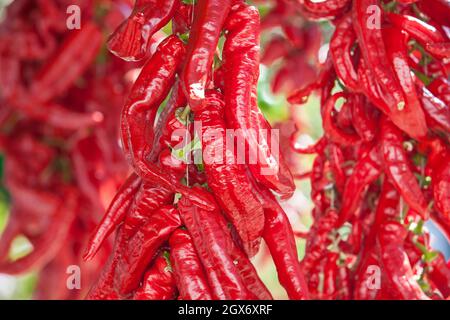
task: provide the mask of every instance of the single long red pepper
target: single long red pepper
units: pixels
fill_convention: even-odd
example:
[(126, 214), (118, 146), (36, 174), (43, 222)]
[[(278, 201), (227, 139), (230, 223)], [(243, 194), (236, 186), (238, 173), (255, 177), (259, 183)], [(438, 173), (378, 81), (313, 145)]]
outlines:
[(356, 40), (356, 35), (353, 27), (353, 23), (351, 14), (349, 14), (339, 20), (330, 42), (330, 52), (337, 75), (346, 87), (350, 90), (357, 92), (359, 91), (358, 77), (357, 72), (352, 61), (354, 60), (351, 54), (352, 47)]
[(426, 202), (424, 196), (417, 180), (410, 168), (410, 164), (404, 149), (403, 144), (404, 140), (401, 131), (393, 125), (390, 121), (385, 119), (382, 123), (380, 142), (380, 149), (385, 171), (401, 194), (407, 204), (425, 219), (428, 217), (428, 212)]
[(351, 176), (347, 180), (344, 192), (342, 198), (342, 203), (339, 215), (339, 225), (341, 225), (348, 220), (358, 207), (358, 206), (367, 187), (378, 178), (381, 173), (381, 160), (377, 148), (374, 147), (360, 158), (354, 168)]
[(133, 87), (126, 103), (122, 111), (121, 126), (121, 133), (124, 150), (128, 160), (134, 167), (138, 175), (145, 180), (168, 188), (173, 189), (190, 198), (199, 205), (207, 208), (211, 208), (210, 199), (204, 199), (191, 189), (174, 180), (168, 173), (164, 172), (154, 164), (148, 161), (146, 157), (150, 154), (153, 146), (154, 135), (150, 136), (151, 131), (146, 127), (148, 126), (147, 119), (152, 113), (155, 114), (160, 104), (163, 102), (175, 80), (176, 72), (180, 66), (185, 52), (183, 43), (175, 36), (168, 36), (159, 46), (152, 58), (147, 61)]
[(33, 81), (29, 89), (29, 99), (35, 103), (45, 103), (65, 92), (82, 74), (92, 62), (99, 51), (102, 41), (102, 35), (98, 27), (93, 22), (88, 22), (81, 26), (81, 30), (72, 31), (55, 55), (48, 64), (43, 67)]
[(124, 219), (128, 211), (141, 184), (141, 179), (133, 173), (122, 185), (112, 200), (101, 221), (97, 226), (90, 239), (83, 258), (88, 261), (88, 260), (92, 259), (99, 249), (104, 241)]
[(211, 290), (206, 279), (205, 271), (195, 249), (193, 241), (190, 235), (186, 230), (178, 229), (171, 236), (169, 240), (170, 250), (170, 258), (176, 281), (177, 287), (180, 293), (180, 298), (184, 300), (211, 300), (212, 298)]
[(376, 132), (376, 122), (374, 121), (375, 113), (370, 114), (371, 106), (364, 96), (360, 94), (349, 94), (349, 102), (351, 105), (351, 110), (353, 126), (355, 130), (362, 139), (367, 142), (371, 141), (375, 138)]
[(403, 91), (406, 103), (403, 110), (399, 113), (402, 123), (402, 127), (414, 128), (415, 132), (414, 137), (424, 137), (427, 133), (427, 125), (424, 112), (421, 106), (414, 82), (408, 63), (408, 50), (406, 42), (407, 40), (401, 30), (394, 28), (383, 28), (383, 38), (386, 46), (387, 56), (391, 63), (397, 78)]
[(204, 267), (212, 293), (213, 299), (253, 299), (257, 297), (249, 291), (229, 253), (231, 248), (235, 246), (230, 234), (226, 233), (223, 229), (226, 223), (218, 210), (209, 212), (197, 207), (191, 202), (187, 198), (183, 197), (178, 203), (178, 207), (183, 221), (188, 230), (191, 235), (197, 251)]
[(141, 276), (161, 245), (168, 240), (172, 232), (176, 230), (181, 224), (181, 222), (178, 211), (172, 206), (163, 206), (151, 214), (145, 225), (141, 226), (131, 238), (127, 242), (124, 247), (125, 251), (123, 255), (123, 259), (118, 263), (115, 275), (117, 288), (121, 294), (127, 294), (137, 288), (141, 279)]
[(253, 194), (251, 185), (247, 177), (245, 166), (238, 164), (233, 150), (227, 145), (226, 126), (225, 122), (223, 118), (224, 112), (224, 104), (219, 94), (212, 92), (207, 92), (204, 102), (205, 106), (202, 111), (195, 113), (195, 119), (201, 122), (202, 126), (201, 132), (203, 153), (203, 161), (209, 187), (212, 189), (220, 206), (225, 212), (228, 218), (233, 224), (243, 243), (245, 249), (249, 256), (255, 255), (258, 251), (262, 233), (264, 228), (264, 214), (263, 209), (256, 196)]
[(131, 14), (114, 32), (108, 39), (108, 48), (112, 53), (121, 58), (128, 61), (135, 61), (143, 59), (146, 55), (152, 36), (169, 22), (179, 4), (179, 0), (136, 0), (135, 5)]
[(182, 75), (184, 89), (191, 108), (194, 112), (203, 106), (201, 102), (205, 96), (206, 85), (208, 82), (216, 49), (223, 26), (231, 8), (232, 0), (224, 0), (220, 1), (214, 0), (198, 0), (194, 7), (194, 20), (190, 31), (187, 52), (187, 56)]
[(386, 273), (387, 277), (393, 286), (393, 290), (405, 300), (429, 300), (429, 299), (422, 290), (414, 277), (412, 269), (407, 256), (403, 247), (403, 243), (407, 233), (407, 231), (404, 226), (399, 223), (393, 222), (389, 222), (381, 225), (379, 229), (378, 240), (381, 251), (381, 260), (383, 267), (383, 271)]
[[(390, 108), (401, 108), (404, 104), (404, 98), (398, 82), (395, 77), (391, 66), (386, 58), (387, 54), (383, 39), (380, 25), (383, 19), (380, 0), (354, 0), (352, 10), (354, 26), (363, 57), (371, 70), (373, 70), (374, 75), (381, 87), (384, 98)], [(378, 11), (373, 12), (372, 8), (378, 8)]]
[(279, 205), (277, 201), (269, 191), (265, 190), (260, 190), (264, 203), (264, 212), (266, 220), (264, 230), (263, 237), (269, 249), (276, 267), (280, 283), (285, 289), (290, 299), (301, 300), (309, 298), (308, 290), (304, 274), (298, 259), (297, 249), (294, 234), (289, 220), (284, 211)]
[(166, 251), (158, 255), (153, 264), (144, 275), (142, 284), (135, 292), (133, 296), (133, 300), (170, 300), (175, 298), (177, 294), (177, 288), (173, 271), (167, 257), (169, 253)]
[(249, 167), (252, 173), (259, 182), (286, 197), (292, 196), (294, 185), (292, 179), (286, 172), (281, 172), (279, 163), (280, 159), (277, 155), (273, 153), (268, 141), (260, 133), (264, 127), (258, 126), (259, 115), (255, 117), (256, 107), (256, 88), (259, 75), (259, 16), (257, 8), (243, 4), (234, 6), (229, 16), (225, 27), (227, 31), (223, 52), (224, 59), (225, 85), (226, 121), (245, 138), (249, 156)]

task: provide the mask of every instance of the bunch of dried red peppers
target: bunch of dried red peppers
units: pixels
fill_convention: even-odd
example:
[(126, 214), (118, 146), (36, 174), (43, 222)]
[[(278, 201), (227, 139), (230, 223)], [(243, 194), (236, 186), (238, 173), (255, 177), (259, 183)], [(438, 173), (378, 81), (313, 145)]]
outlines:
[[(73, 298), (65, 288), (65, 264), (81, 265), (93, 285), (86, 297), (92, 299), (272, 299), (271, 294), (259, 277), (250, 259), (258, 252), (263, 238), (275, 263), (280, 282), (291, 299), (441, 299), (450, 296), (450, 269), (441, 253), (432, 251), (424, 222), (431, 218), (450, 236), (449, 174), (450, 88), (448, 81), (450, 4), (445, 0), (419, 1), (327, 0), (319, 3), (308, 0), (273, 0), (271, 11), (261, 19), (257, 9), (241, 0), (137, 0), (124, 21), (120, 21), (121, 10), (129, 1), (78, 1), (84, 15), (81, 30), (68, 32), (61, 14), (68, 0), (38, 1), (15, 0), (8, 10), (0, 31), (1, 146), (6, 158), (5, 184), (12, 197), (12, 215), (0, 243), (0, 272), (21, 273), (33, 268), (41, 269), (44, 297)], [(306, 235), (306, 256), (299, 262), (294, 232), (278, 200), (290, 198), (295, 190), (294, 180), (286, 163), (273, 143), (271, 127), (258, 107), (257, 86), (261, 61), (267, 65), (282, 60), (272, 83), (272, 90), (287, 93), (292, 104), (303, 104), (312, 93), (319, 93), (324, 135), (314, 146), (300, 147), (292, 136), (293, 151), (317, 155), (310, 176), (314, 223)], [(258, 156), (255, 162), (239, 163), (235, 150), (224, 144), (229, 128), (241, 132), (244, 151)], [(14, 261), (7, 260), (10, 244), (17, 234), (24, 234), (35, 248), (29, 255)], [(324, 64), (319, 64), (322, 38), (316, 20), (328, 20), (334, 28)], [(132, 171), (111, 200), (107, 193), (128, 172), (116, 140), (119, 134), (124, 155)], [(265, 50), (260, 60), (260, 31), (277, 29)], [(141, 69), (132, 87), (124, 78), (134, 68)], [(173, 34), (161, 40), (158, 32), (170, 22)], [(201, 150), (203, 160), (200, 164), (183, 161)], [(96, 224), (105, 202), (111, 201), (101, 221)], [(116, 57), (100, 51), (103, 43)], [(101, 34), (116, 29), (105, 42)], [(380, 279), (374, 281), (373, 270), (380, 270)], [(39, 25), (30, 24), (37, 15)], [(107, 241), (114, 232), (114, 244)]]

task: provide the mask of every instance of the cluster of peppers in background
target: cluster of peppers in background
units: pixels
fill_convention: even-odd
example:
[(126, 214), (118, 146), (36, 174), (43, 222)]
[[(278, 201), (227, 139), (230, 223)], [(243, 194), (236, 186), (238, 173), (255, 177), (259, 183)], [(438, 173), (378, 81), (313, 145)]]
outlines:
[[(335, 27), (329, 43), (328, 55), (315, 81), (291, 93), (288, 100), (294, 104), (303, 104), (314, 91), (320, 96), (324, 135), (315, 145), (301, 146), (293, 139), (293, 146), (299, 153), (317, 153), (310, 176), (312, 189), (311, 196), (315, 206), (313, 213), (314, 222), (306, 237), (307, 242), (305, 256), (302, 263), (311, 297), (322, 299), (446, 299), (450, 293), (450, 270), (442, 254), (430, 248), (429, 235), (422, 224), (431, 218), (448, 237), (450, 233), (450, 164), (449, 143), (450, 123), (448, 74), (450, 59), (449, 27), (450, 21), (450, 5), (448, 1), (381, 1), (377, 0), (327, 1), (320, 3), (305, 0), (298, 2), (301, 11), (311, 20), (329, 20)], [(381, 280), (378, 286), (370, 287), (367, 282), (373, 274), (374, 266), (381, 270)]]
[[(94, 1), (77, 1), (83, 13), (84, 22), (80, 30), (68, 30), (66, 24), (66, 9), (73, 1), (55, 0), (32, 1), (18, 0), (8, 6), (6, 14), (7, 18), (0, 26), (0, 93), (1, 114), (0, 125), (0, 144), (4, 160), (4, 184), (11, 202), (8, 223), (0, 239), (0, 272), (15, 275), (33, 271), (39, 271), (35, 299), (83, 299), (90, 285), (97, 279), (99, 269), (104, 265), (112, 248), (111, 242), (105, 246), (94, 260), (86, 263), (82, 258), (83, 250), (109, 202), (127, 174), (128, 166), (117, 142), (118, 122), (124, 94), (128, 91), (131, 84), (123, 75), (131, 69), (129, 65), (110, 55), (101, 54), (105, 35), (124, 17), (118, 10), (111, 10), (103, 16), (97, 16), (102, 10), (94, 11)], [(11, 245), (19, 235), (28, 239), (30, 250), (17, 256), (11, 255)], [(67, 285), (69, 266), (77, 266), (82, 276), (81, 287), (71, 289)], [(109, 6), (108, 1), (97, 2), (98, 6)]]
[[(40, 270), (37, 298), (140, 299), (272, 299), (272, 294), (262, 282), (251, 260), (259, 252), (263, 240), (277, 269), (278, 279), (290, 299), (446, 299), (450, 294), (450, 269), (441, 253), (432, 250), (424, 223), (431, 218), (450, 239), (450, 111), (450, 86), (448, 82), (450, 5), (446, 0), (398, 1), (362, 0), (297, 0), (253, 1), (271, 8), (261, 19), (257, 8), (241, 0), (138, 0), (134, 1), (92, 0), (15, 0), (8, 8), (0, 29), (0, 145), (6, 161), (4, 182), (12, 203), (9, 221), (0, 241), (0, 273), (18, 274), (33, 269)], [(299, 145), (295, 132), (290, 140), (293, 149), (277, 151), (276, 134), (258, 107), (257, 87), (261, 63), (276, 70), (271, 85), (273, 92), (286, 94), (293, 105), (304, 104), (312, 93), (319, 95), (324, 136), (312, 146)], [(291, 170), (291, 153), (316, 154), (311, 173), (295, 174), (295, 178), (310, 178), (314, 222), (307, 233), (294, 232), (280, 201), (291, 198), (296, 188)], [(227, 142), (227, 128), (242, 133), (242, 145), (247, 154), (257, 155), (257, 161), (241, 164)], [(24, 235), (34, 247), (28, 255), (12, 259), (8, 253), (16, 235)], [(82, 9), (81, 30), (67, 30), (65, 10), (73, 1)], [(83, 290), (74, 291), (67, 288), (67, 268), (71, 264), (82, 268)], [(306, 238), (305, 256), (299, 261), (295, 237)], [(317, 20), (330, 22), (332, 37), (328, 40)], [(260, 54), (260, 32), (269, 34), (264, 51)], [(372, 281), (374, 267), (381, 271), (380, 284)], [(202, 154), (203, 163), (186, 162)]]

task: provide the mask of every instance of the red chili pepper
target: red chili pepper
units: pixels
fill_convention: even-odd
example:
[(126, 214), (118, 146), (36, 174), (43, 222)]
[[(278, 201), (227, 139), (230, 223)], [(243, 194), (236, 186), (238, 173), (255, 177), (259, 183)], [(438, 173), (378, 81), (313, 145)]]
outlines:
[(257, 198), (253, 193), (252, 188), (246, 174), (245, 168), (242, 164), (238, 164), (233, 149), (227, 146), (226, 125), (223, 119), (224, 105), (219, 94), (207, 92), (205, 102), (205, 106), (202, 111), (196, 113), (196, 118), (202, 125), (201, 131), (203, 154), (203, 161), (209, 187), (212, 189), (220, 206), (225, 212), (229, 220), (233, 223), (246, 251), (249, 256), (255, 255), (258, 251), (262, 233), (264, 228), (264, 214), (263, 209)]
[(291, 176), (286, 172), (280, 169), (279, 157), (273, 153), (268, 141), (261, 135), (267, 127), (267, 123), (263, 123), (256, 104), (256, 87), (259, 75), (259, 15), (256, 8), (244, 5), (234, 6), (225, 26), (227, 33), (223, 51), (224, 61), (223, 69), (226, 74), (225, 81), (225, 89), (226, 119), (230, 126), (239, 131), (245, 139), (249, 155), (249, 167), (252, 173), (259, 182), (286, 197), (292, 196), (294, 184)]
[(141, 226), (131, 238), (127, 242), (124, 246), (125, 253), (123, 255), (123, 259), (118, 263), (115, 275), (118, 290), (122, 294), (127, 294), (137, 288), (141, 279), (141, 276), (148, 264), (154, 257), (157, 251), (164, 242), (168, 240), (172, 232), (178, 228), (181, 224), (178, 211), (172, 206), (163, 206), (151, 214), (145, 224)]
[(135, 61), (143, 59), (146, 55), (152, 36), (159, 30), (169, 22), (173, 15), (178, 4), (178, 0), (136, 0), (134, 8), (131, 14), (114, 32), (108, 39), (108, 48), (112, 53), (121, 58), (128, 61)]
[(425, 115), (421, 107), (420, 102), (409, 67), (408, 62), (406, 39), (401, 30), (393, 28), (385, 28), (383, 31), (383, 37), (385, 42), (387, 53), (395, 72), (397, 78), (403, 91), (406, 102), (404, 109), (399, 112), (393, 112), (393, 116), (398, 117), (402, 120), (394, 121), (397, 123), (401, 121), (402, 125), (400, 127), (413, 137), (423, 138), (427, 133), (427, 125), (425, 119)]
[(87, 261), (93, 258), (101, 246), (104, 241), (124, 219), (131, 206), (136, 194), (141, 186), (141, 179), (133, 173), (123, 184), (117, 192), (110, 204), (101, 221), (96, 228), (90, 239), (83, 258)]
[(264, 212), (266, 220), (264, 230), (263, 237), (269, 249), (277, 269), (278, 277), (281, 284), (285, 289), (290, 299), (296, 300), (309, 298), (307, 285), (304, 276), (303, 271), (298, 260), (295, 238), (291, 225), (284, 211), (279, 205), (277, 201), (270, 192), (261, 189), (260, 192), (264, 198)]
[(328, 300), (332, 300), (336, 299), (338, 292), (337, 284), (336, 283), (336, 279), (338, 275), (339, 269), (337, 264), (339, 257), (339, 253), (329, 251), (326, 257), (326, 261), (324, 273), (324, 281), (323, 290), (322, 294), (324, 299)]
[(172, 235), (169, 240), (169, 244), (171, 249), (170, 256), (178, 290), (179, 290), (181, 299), (186, 300), (211, 300), (212, 296), (203, 267), (195, 249), (193, 241), (191, 237), (187, 231), (178, 228)]
[(214, 0), (198, 0), (194, 8), (194, 21), (190, 33), (187, 51), (187, 59), (184, 67), (182, 76), (184, 89), (189, 101), (189, 105), (194, 112), (203, 105), (200, 102), (204, 99), (206, 86), (208, 82), (208, 75), (210, 74), (214, 57), (222, 28), (230, 11), (232, 2), (231, 0), (224, 0), (220, 1)]
[(336, 73), (346, 87), (350, 90), (357, 92), (359, 91), (358, 77), (357, 72), (352, 61), (354, 60), (351, 54), (352, 47), (356, 40), (356, 35), (353, 26), (352, 16), (348, 14), (340, 20), (338, 24), (330, 42), (330, 52)]
[(393, 13), (390, 13), (387, 15), (389, 20), (396, 28), (396, 30), (402, 30), (408, 33), (412, 37), (416, 40), (426, 49), (430, 43), (431, 44), (446, 42), (447, 39), (445, 37), (438, 29), (415, 17), (407, 15), (401, 15)]
[(302, 262), (302, 266), (306, 276), (314, 267), (326, 254), (327, 246), (331, 243), (330, 234), (333, 229), (337, 226), (338, 216), (336, 210), (330, 209), (323, 215), (317, 218), (310, 231), (308, 235), (307, 242), (305, 250), (305, 257)]
[(177, 289), (173, 272), (169, 261), (168, 260), (168, 252), (163, 252), (157, 257), (148, 271), (144, 275), (142, 284), (135, 292), (133, 296), (133, 300), (171, 300), (175, 298), (177, 293)]
[(439, 129), (437, 131), (450, 132), (450, 111), (446, 103), (431, 93), (425, 86), (419, 85), (420, 95), (423, 109), (426, 114), (431, 127)]
[[(357, 0), (353, 2), (352, 10), (354, 25), (362, 55), (371, 71), (372, 70), (376, 80), (380, 87), (383, 97), (390, 109), (396, 109), (405, 105), (404, 98), (401, 89), (387, 58), (386, 48), (384, 44), (380, 25), (383, 19), (380, 0)], [(375, 13), (371, 8), (379, 8)]]
[(406, 229), (401, 224), (394, 222), (389, 222), (381, 225), (379, 230), (378, 239), (380, 245), (381, 255), (380, 259), (383, 266), (383, 270), (386, 274), (393, 287), (394, 292), (406, 300), (430, 300), (421, 289), (418, 283), (414, 278), (410, 263), (403, 247), (403, 243), (407, 233)]
[(376, 133), (376, 124), (374, 118), (376, 119), (376, 114), (370, 113), (372, 109), (370, 103), (366, 100), (364, 96), (359, 94), (350, 94), (349, 97), (349, 102), (351, 106), (352, 119), (352, 123), (355, 130), (358, 134), (364, 141), (368, 142), (372, 141), (375, 137)]
[(359, 204), (367, 187), (377, 179), (381, 173), (381, 161), (376, 147), (374, 147), (360, 158), (353, 169), (353, 173), (347, 180), (342, 198), (342, 203), (339, 215), (339, 221), (338, 225), (342, 225), (344, 222), (348, 221), (352, 214), (354, 214)]
[(380, 148), (384, 166), (386, 172), (408, 205), (425, 219), (428, 217), (428, 212), (426, 202), (417, 180), (410, 168), (410, 164), (404, 149), (403, 144), (404, 140), (401, 131), (397, 128), (388, 120), (384, 120), (381, 127)]
[(238, 250), (232, 239), (230, 234), (226, 230), (226, 222), (218, 210), (209, 212), (195, 206), (187, 198), (183, 197), (178, 204), (182, 219), (192, 237), (196, 249), (204, 267), (211, 289), (212, 295), (214, 299), (253, 299), (257, 297), (248, 289), (239, 272), (238, 265), (236, 265), (230, 255), (231, 251)]
[(55, 55), (48, 64), (44, 66), (35, 78), (32, 83), (29, 90), (30, 94), (28, 103), (45, 103), (60, 95), (68, 89), (82, 74), (92, 62), (96, 56), (100, 48), (102, 40), (101, 32), (95, 24), (88, 22), (82, 26), (80, 30), (72, 31)]

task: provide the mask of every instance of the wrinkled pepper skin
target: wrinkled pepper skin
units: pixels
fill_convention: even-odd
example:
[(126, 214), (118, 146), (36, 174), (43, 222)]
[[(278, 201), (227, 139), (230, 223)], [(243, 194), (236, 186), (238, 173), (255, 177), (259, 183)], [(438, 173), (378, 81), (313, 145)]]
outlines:
[(114, 32), (109, 38), (107, 44), (109, 51), (115, 55), (127, 61), (136, 61), (141, 60), (146, 56), (152, 36), (169, 22), (175, 12), (175, 10), (179, 4), (179, 0), (136, 0), (134, 8), (131, 14)]
[(178, 229), (170, 236), (169, 243), (171, 249), (170, 254), (170, 260), (172, 264), (173, 271), (178, 289), (182, 300), (211, 300), (212, 296), (203, 267), (196, 251), (192, 238), (186, 230)]
[(175, 278), (167, 259), (162, 253), (155, 260), (153, 264), (145, 274), (143, 278), (143, 284), (135, 292), (133, 296), (133, 300), (173, 300), (177, 294), (177, 288)]
[(259, 248), (261, 237), (264, 227), (264, 214), (263, 209), (256, 196), (253, 194), (251, 185), (247, 177), (245, 166), (237, 163), (237, 160), (232, 149), (227, 146), (226, 128), (226, 124), (223, 118), (224, 114), (224, 105), (219, 94), (212, 92), (208, 92), (204, 101), (205, 105), (202, 111), (196, 113), (196, 120), (200, 121), (202, 125), (202, 132), (201, 132), (203, 152), (203, 161), (209, 187), (212, 189), (219, 204), (235, 227), (249, 256), (255, 255)]

